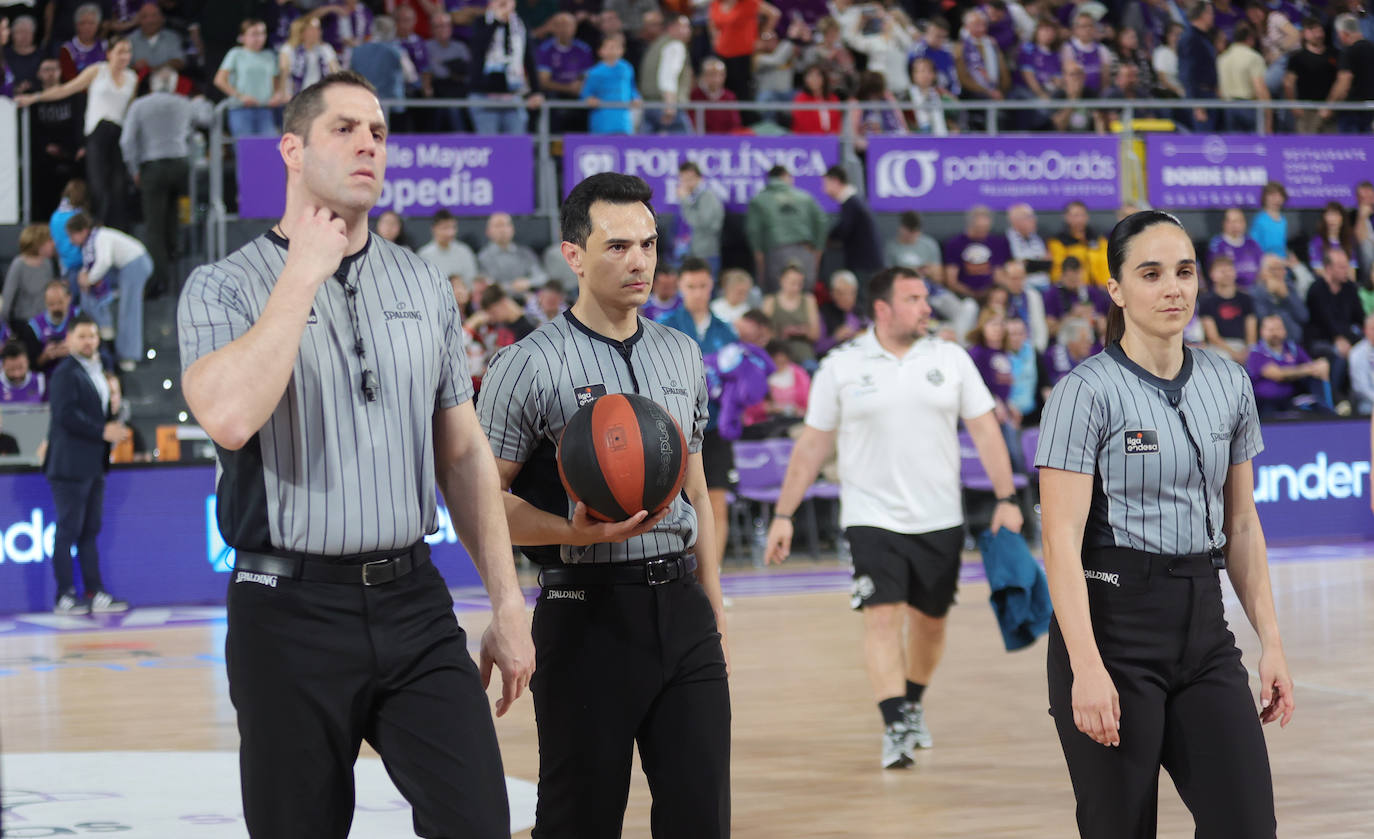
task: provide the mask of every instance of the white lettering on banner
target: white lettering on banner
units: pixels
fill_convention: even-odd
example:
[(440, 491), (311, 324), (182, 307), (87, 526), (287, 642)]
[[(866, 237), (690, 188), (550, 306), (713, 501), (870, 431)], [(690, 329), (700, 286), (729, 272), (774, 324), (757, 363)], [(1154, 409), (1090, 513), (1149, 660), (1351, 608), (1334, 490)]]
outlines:
[[(1091, 192), (1092, 181), (1114, 182), (1118, 175), (1117, 162), (1112, 156), (1091, 151), (1068, 155), (1056, 150), (1048, 150), (1038, 154), (989, 152), (967, 155), (943, 154), (937, 149), (890, 151), (880, 157), (876, 165), (875, 188), (877, 197), (920, 198), (937, 187), (937, 162), (940, 186), (953, 187), (962, 182), (989, 182), (999, 193), (1048, 194), (1045, 184), (1054, 184), (1056, 193)], [(1008, 188), (1006, 182), (1020, 182), (1034, 185), (1023, 192)], [(911, 164), (917, 164), (917, 176), (913, 184)]]
[(1263, 166), (1163, 166), (1160, 175), (1162, 184), (1166, 186), (1216, 186), (1221, 187), (1262, 186), (1270, 180), (1268, 169)]
[(676, 192), (677, 176), (681, 162), (690, 161), (696, 164), (709, 188), (726, 204), (745, 204), (766, 186), (767, 172), (776, 165), (784, 165), (798, 178), (820, 178), (830, 165), (820, 150), (802, 147), (759, 147), (745, 141), (736, 146), (710, 146), (688, 149), (649, 147), (620, 148), (602, 145), (579, 146), (574, 154), (575, 173), (581, 179), (605, 172), (618, 172), (664, 182), (667, 205), (679, 204)]
[(0, 562), (27, 563), (41, 562), (52, 555), (55, 530), (55, 523), (45, 525), (43, 511), (39, 508), (33, 508), (30, 521), (20, 521), (7, 527), (0, 538)]
[(377, 207), (402, 213), (411, 206), (426, 208), (439, 206), (452, 207), (488, 207), (493, 204), (494, 188), (490, 178), (474, 177), (470, 172), (456, 170), (453, 174), (441, 180), (430, 178), (411, 179), (405, 178), (389, 178), (385, 181)]
[(1327, 453), (1319, 450), (1313, 461), (1295, 468), (1286, 464), (1260, 466), (1257, 471), (1254, 499), (1257, 504), (1281, 501), (1285, 497), (1291, 501), (1314, 501), (1363, 497), (1364, 482), (1371, 472), (1370, 461), (1329, 462)]
[[(940, 152), (932, 150), (917, 151), (891, 152), (882, 156), (878, 162), (876, 174), (876, 191), (878, 197), (904, 197), (915, 198), (923, 196), (934, 188), (936, 181), (935, 162), (940, 158)], [(908, 179), (908, 167), (910, 163), (918, 163), (920, 175), (918, 183), (914, 187)]]

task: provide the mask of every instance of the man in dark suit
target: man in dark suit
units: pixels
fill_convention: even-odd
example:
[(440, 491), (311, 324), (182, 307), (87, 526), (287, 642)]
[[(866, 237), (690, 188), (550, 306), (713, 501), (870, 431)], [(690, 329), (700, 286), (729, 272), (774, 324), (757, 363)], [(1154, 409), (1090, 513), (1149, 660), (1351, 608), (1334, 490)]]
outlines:
[[(113, 397), (98, 354), (99, 338), (97, 323), (88, 314), (75, 315), (66, 339), (70, 356), (58, 364), (49, 383), (51, 416), (44, 470), (52, 489), (57, 518), (52, 557), (59, 595), (53, 612), (68, 615), (126, 611), (128, 602), (116, 600), (105, 590), (101, 580), (96, 540), (101, 526), (105, 480), (112, 444), (122, 441), (130, 432), (126, 425), (111, 419), (119, 409), (118, 396)], [(76, 544), (86, 598), (77, 598), (70, 550)]]
[(883, 268), (884, 248), (878, 233), (876, 221), (871, 211), (862, 198), (858, 196), (856, 188), (850, 185), (848, 175), (841, 166), (833, 166), (824, 174), (823, 188), (827, 196), (840, 205), (839, 218), (828, 237), (831, 242), (842, 246), (844, 254), (844, 267), (862, 278), (861, 285), (866, 284), (867, 278)]

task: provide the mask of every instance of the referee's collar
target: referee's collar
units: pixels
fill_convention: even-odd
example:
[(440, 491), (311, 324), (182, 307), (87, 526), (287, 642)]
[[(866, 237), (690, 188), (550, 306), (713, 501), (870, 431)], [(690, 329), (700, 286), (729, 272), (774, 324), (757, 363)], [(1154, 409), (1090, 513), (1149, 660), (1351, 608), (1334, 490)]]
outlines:
[(1179, 373), (1172, 379), (1163, 379), (1149, 372), (1129, 358), (1118, 341), (1110, 344), (1105, 350), (1108, 355), (1143, 381), (1168, 393), (1180, 392), (1188, 381), (1193, 370), (1193, 354), (1190, 348), (1184, 346), (1184, 358)]
[[(362, 260), (370, 249), (371, 242), (374, 234), (370, 231), (363, 245), (357, 252), (344, 256), (341, 260), (339, 269), (335, 273), (335, 277), (345, 278), (354, 264)], [(276, 232), (274, 228), (270, 228), (264, 233), (271, 242), (284, 250), (289, 249), (289, 240)]]
[(562, 315), (574, 328), (595, 340), (617, 347), (631, 347), (639, 340), (644, 333), (643, 318), (638, 316), (636, 331), (628, 338), (623, 341), (618, 340), (602, 334), (595, 331), (580, 321), (569, 308), (563, 311)]

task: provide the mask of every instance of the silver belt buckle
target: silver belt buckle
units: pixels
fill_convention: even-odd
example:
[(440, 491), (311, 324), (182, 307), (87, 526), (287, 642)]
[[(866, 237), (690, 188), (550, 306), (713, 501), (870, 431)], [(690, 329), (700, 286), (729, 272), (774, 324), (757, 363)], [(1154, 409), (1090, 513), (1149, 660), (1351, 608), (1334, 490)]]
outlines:
[(394, 565), (397, 558), (392, 557), (373, 561), (366, 563), (362, 566), (362, 579), (363, 585), (368, 587), (380, 585), (394, 581), (396, 577)]
[(674, 560), (656, 560), (645, 564), (647, 584), (651, 586), (661, 585), (672, 581), (671, 571)]

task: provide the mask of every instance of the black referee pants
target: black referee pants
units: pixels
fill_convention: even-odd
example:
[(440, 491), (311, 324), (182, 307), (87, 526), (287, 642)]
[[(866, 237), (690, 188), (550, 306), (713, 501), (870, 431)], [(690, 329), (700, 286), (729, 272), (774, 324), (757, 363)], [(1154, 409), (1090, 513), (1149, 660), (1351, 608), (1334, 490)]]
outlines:
[(242, 796), (249, 834), (256, 839), (329, 839), (348, 836), (355, 800), (353, 769), (363, 738), (377, 750), (397, 787), (414, 808), (415, 833), (423, 837), (507, 839), (510, 835), (508, 802), (502, 765), (487, 698), (453, 611), (453, 603), (438, 569), (427, 563), (392, 583), (374, 587), (269, 577), (276, 585), (246, 580), (231, 571), (226, 648), (230, 695), (238, 716)]
[(531, 683), (537, 722), (540, 762), (535, 839), (612, 839), (621, 835), (636, 741), (652, 795), (651, 826), (654, 839), (726, 839), (729, 835), (730, 708), (724, 656), (711, 605), (699, 583), (692, 576), (661, 585), (611, 585), (543, 589), (532, 618), (537, 667)]
[(1102, 549), (1085, 552), (1084, 561), (1095, 640), (1121, 700), (1120, 747), (1102, 747), (1075, 727), (1071, 702), (1072, 670), (1057, 620), (1051, 626), (1048, 657), (1049, 701), (1077, 799), (1077, 822), (1083, 839), (1151, 839), (1156, 836), (1159, 767), (1164, 766), (1194, 818), (1197, 839), (1274, 839), (1276, 828), (1272, 784), (1266, 746), (1241, 655), (1225, 622), (1219, 576), (1206, 557), (1167, 558), (1125, 549)]

